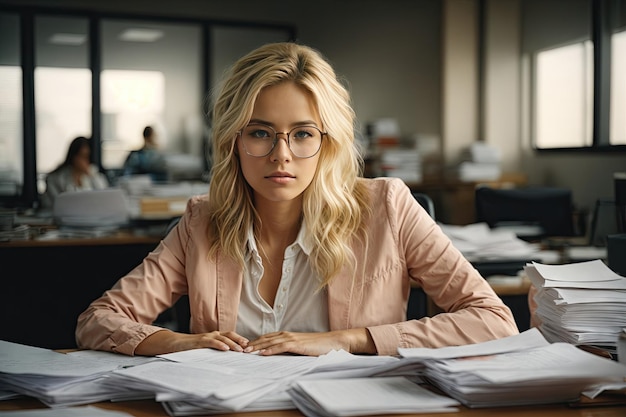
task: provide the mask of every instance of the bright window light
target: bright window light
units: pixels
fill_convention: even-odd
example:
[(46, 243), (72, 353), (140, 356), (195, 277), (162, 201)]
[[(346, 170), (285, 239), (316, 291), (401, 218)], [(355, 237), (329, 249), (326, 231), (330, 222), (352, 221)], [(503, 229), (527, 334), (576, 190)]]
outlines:
[(101, 72), (102, 100), (101, 104), (103, 113), (118, 113), (126, 111), (159, 113), (163, 111), (164, 105), (165, 78), (163, 72), (155, 71), (115, 70), (105, 70)]
[(612, 62), (611, 73), (611, 101), (610, 124), (610, 145), (622, 145), (626, 144), (626, 30), (612, 35), (612, 47), (611, 58)]
[(84, 68), (37, 67), (34, 72), (37, 131), (37, 169), (39, 173), (48, 173), (64, 160), (69, 143), (77, 136), (91, 136), (91, 70)]
[(536, 55), (536, 85), (535, 96), (536, 104), (535, 127), (535, 143), (538, 148), (562, 148), (592, 146), (593, 74), (593, 44), (589, 41), (578, 43), (540, 52)]
[(7, 194), (13, 194), (12, 190), (4, 190), (1, 184), (10, 181), (21, 184), (23, 175), (22, 156), (22, 93), (21, 89), (22, 81), (22, 72), (21, 67), (0, 65), (0, 133), (0, 177), (0, 195), (6, 194), (4, 191), (12, 191)]

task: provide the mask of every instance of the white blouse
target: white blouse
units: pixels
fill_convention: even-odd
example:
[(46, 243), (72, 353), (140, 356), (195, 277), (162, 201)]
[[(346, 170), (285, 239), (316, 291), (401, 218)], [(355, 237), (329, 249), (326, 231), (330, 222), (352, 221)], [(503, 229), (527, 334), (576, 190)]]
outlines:
[(261, 296), (258, 289), (264, 270), (254, 235), (251, 227), (248, 234), (248, 249), (245, 264), (241, 296), (236, 329), (237, 333), (251, 340), (268, 333), (279, 331), (308, 332), (325, 332), (329, 330), (327, 295), (324, 289), (318, 289), (321, 280), (313, 271), (308, 261), (311, 250), (305, 243), (303, 226), (300, 230), (294, 243), (286, 248), (283, 261), (281, 278), (273, 308)]

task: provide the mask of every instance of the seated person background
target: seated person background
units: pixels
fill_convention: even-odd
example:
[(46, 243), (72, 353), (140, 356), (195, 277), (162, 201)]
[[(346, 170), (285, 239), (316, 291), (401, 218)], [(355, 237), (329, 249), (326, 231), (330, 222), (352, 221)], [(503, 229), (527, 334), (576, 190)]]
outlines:
[(166, 160), (158, 148), (157, 134), (151, 126), (146, 126), (143, 132), (144, 144), (142, 148), (137, 150), (131, 151), (124, 164), (123, 171), (123, 175), (127, 176), (132, 175), (142, 175), (146, 174), (150, 176), (153, 181), (163, 181), (167, 180)]
[(110, 186), (106, 176), (100, 172), (96, 166), (91, 163), (91, 152), (90, 139), (81, 136), (74, 139), (69, 146), (66, 158), (61, 164), (46, 176), (46, 190), (42, 196), (42, 207), (49, 208), (53, 206), (55, 197), (63, 192), (69, 191), (90, 190), (104, 189)]

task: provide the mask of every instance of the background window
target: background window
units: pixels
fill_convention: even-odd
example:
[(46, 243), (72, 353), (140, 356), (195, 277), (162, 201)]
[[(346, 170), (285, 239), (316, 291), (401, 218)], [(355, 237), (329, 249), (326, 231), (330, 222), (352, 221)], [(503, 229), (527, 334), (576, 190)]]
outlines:
[(130, 150), (137, 149), (143, 145), (143, 138), (141, 133), (146, 125), (160, 125), (164, 118), (165, 98), (165, 75), (159, 71), (121, 70), (104, 70), (101, 74), (101, 105), (103, 128), (102, 138), (106, 151), (103, 156), (103, 166), (117, 168), (123, 164)]
[(121, 169), (130, 151), (141, 147), (143, 143), (142, 131), (148, 124), (156, 130), (159, 145), (166, 158), (168, 172), (172, 180), (200, 178), (203, 170), (203, 146), (202, 105), (205, 93), (202, 71), (201, 25), (197, 24), (169, 24), (144, 20), (120, 20), (104, 19), (101, 26), (102, 54), (101, 92), (102, 164), (104, 168), (113, 172)]
[(45, 175), (65, 160), (70, 141), (78, 136), (91, 137), (91, 72), (89, 64), (88, 20), (83, 18), (38, 16), (35, 19), (35, 68), (34, 72), (36, 137), (36, 161), (39, 193), (45, 192)]
[(610, 131), (610, 145), (626, 145), (626, 0), (621, 0), (615, 3), (615, 13), (610, 14), (614, 17), (611, 33), (611, 64)]
[(536, 56), (536, 81), (535, 88), (536, 107), (535, 132), (536, 144), (537, 148), (561, 148), (591, 146), (593, 139), (592, 133), (593, 103), (593, 46), (590, 40), (570, 45), (539, 52)]
[(22, 72), (20, 60), (20, 43), (19, 39), (20, 27), (18, 14), (0, 13), (0, 70), (0, 196), (15, 196), (21, 194), (24, 176), (22, 126), (23, 122), (22, 85)]

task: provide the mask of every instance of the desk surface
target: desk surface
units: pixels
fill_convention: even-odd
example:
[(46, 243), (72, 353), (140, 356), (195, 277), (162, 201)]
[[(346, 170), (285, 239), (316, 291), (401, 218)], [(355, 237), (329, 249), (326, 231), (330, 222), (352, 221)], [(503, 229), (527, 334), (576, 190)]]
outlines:
[[(498, 417), (502, 416), (511, 417), (526, 417), (530, 415), (534, 417), (622, 417), (626, 415), (626, 406), (571, 407), (565, 404), (557, 404), (555, 405), (487, 408), (471, 409), (461, 407), (459, 412), (451, 413), (427, 413), (395, 415), (399, 417), (403, 416), (436, 417)], [(124, 412), (137, 417), (143, 417), (168, 416), (160, 403), (150, 400), (140, 400), (142, 401), (103, 402), (92, 405), (109, 410)], [(46, 408), (35, 399), (27, 398), (4, 401), (0, 401), (0, 411)], [(223, 414), (229, 417), (303, 417), (302, 413), (297, 410), (283, 410), (276, 411)]]

